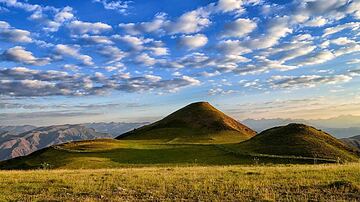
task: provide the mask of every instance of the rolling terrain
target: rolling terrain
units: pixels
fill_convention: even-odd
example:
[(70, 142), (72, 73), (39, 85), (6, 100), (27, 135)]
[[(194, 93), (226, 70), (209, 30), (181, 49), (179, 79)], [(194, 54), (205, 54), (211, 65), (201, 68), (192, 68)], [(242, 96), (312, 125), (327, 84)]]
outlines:
[(83, 169), (115, 168), (119, 167), (166, 166), (173, 165), (177, 166), (192, 165), (227, 165), (273, 163), (328, 163), (354, 161), (359, 160), (356, 152), (330, 135), (312, 127), (300, 124), (292, 124), (282, 127), (273, 128), (256, 135), (254, 131), (222, 113), (207, 103), (201, 102), (188, 105), (159, 121), (124, 134), (115, 139), (101, 139), (86, 141), (77, 141), (48, 147), (26, 156), (13, 159), (0, 163), (0, 169), (34, 169), (38, 168)]
[(289, 124), (285, 126), (275, 127), (264, 131), (249, 140), (232, 147), (240, 150), (246, 152), (275, 155), (288, 156), (297, 156), (330, 159), (337, 159), (341, 161), (351, 161), (358, 160), (358, 155), (357, 151), (347, 146), (347, 145), (323, 131), (317, 129), (313, 127), (302, 124)]

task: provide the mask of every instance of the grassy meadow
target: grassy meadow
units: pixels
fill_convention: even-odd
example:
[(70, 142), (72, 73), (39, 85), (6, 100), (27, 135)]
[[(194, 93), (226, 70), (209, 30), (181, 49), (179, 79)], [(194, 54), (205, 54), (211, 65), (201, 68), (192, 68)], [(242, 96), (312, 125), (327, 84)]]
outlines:
[[(63, 169), (101, 169), (129, 167), (135, 167), (158, 166), (162, 167), (171, 166), (196, 166), (239, 165), (268, 164), (309, 163), (314, 164), (314, 158), (301, 158), (293, 156), (259, 155), (235, 149), (237, 143), (227, 144), (212, 144), (194, 143), (190, 144), (182, 143), (172, 143), (155, 140), (121, 140), (101, 139), (98, 140), (73, 142), (51, 147), (35, 152), (28, 156), (12, 159), (8, 161), (0, 162), (0, 169), (35, 169), (44, 168)], [(317, 158), (315, 162), (320, 163), (334, 162), (334, 160)]]
[(298, 165), (238, 166), (202, 166), (180, 167), (173, 166), (163, 167), (127, 168), (110, 169), (58, 170), (0, 171), (0, 201), (136, 201), (143, 200), (150, 201), (156, 200), (161, 201), (246, 201), (252, 200), (259, 201), (306, 201), (310, 200), (323, 201), (360, 201), (360, 163), (346, 164)]

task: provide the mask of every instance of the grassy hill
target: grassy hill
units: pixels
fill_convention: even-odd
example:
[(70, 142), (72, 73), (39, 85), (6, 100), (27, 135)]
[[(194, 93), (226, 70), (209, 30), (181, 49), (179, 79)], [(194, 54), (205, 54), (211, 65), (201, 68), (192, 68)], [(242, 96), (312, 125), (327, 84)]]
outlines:
[(257, 135), (250, 129), (224, 114), (205, 102), (201, 102), (188, 105), (161, 120), (153, 124), (145, 126), (114, 139), (104, 139), (73, 142), (49, 147), (33, 153), (29, 156), (12, 159), (8, 161), (0, 162), (0, 169), (27, 169), (46, 168), (69, 169), (93, 169), (127, 167), (160, 166), (229, 165), (249, 164), (306, 163), (333, 163), (339, 161), (359, 161), (357, 154), (343, 143), (324, 132), (303, 124), (290, 124), (286, 126), (269, 129)]
[(243, 125), (215, 108), (207, 102), (197, 102), (189, 105), (152, 124), (144, 126), (138, 129), (129, 132), (117, 137), (117, 139), (132, 140), (160, 140), (172, 143), (230, 143), (239, 142), (250, 138), (254, 136), (256, 132), (244, 125)]
[(288, 124), (290, 125), (272, 128), (264, 131), (249, 140), (236, 145), (232, 145), (229, 147), (245, 152), (274, 155), (291, 156), (297, 156), (318, 158), (337, 159), (339, 158), (342, 161), (355, 161), (359, 159), (355, 150), (350, 148), (342, 142), (323, 131), (317, 129), (313, 127), (301, 124)]

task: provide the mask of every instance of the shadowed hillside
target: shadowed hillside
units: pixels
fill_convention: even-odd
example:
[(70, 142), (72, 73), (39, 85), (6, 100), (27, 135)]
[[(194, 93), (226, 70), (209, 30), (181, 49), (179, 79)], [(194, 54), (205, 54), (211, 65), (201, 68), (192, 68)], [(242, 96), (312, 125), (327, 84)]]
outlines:
[(250, 138), (256, 134), (256, 132), (244, 125), (231, 118), (215, 108), (207, 102), (196, 102), (198, 103), (193, 103), (173, 113), (161, 120), (157, 122), (126, 133), (116, 138), (119, 139), (133, 139), (137, 140), (156, 139), (161, 139), (166, 141), (181, 142), (233, 142), (245, 140)]
[(293, 156), (311, 157), (320, 158), (337, 159), (344, 161), (358, 160), (356, 151), (330, 135), (327, 133), (310, 126), (299, 124), (288, 124), (290, 125), (272, 128), (264, 131), (247, 141), (241, 143), (237, 146), (240, 150), (262, 154)]

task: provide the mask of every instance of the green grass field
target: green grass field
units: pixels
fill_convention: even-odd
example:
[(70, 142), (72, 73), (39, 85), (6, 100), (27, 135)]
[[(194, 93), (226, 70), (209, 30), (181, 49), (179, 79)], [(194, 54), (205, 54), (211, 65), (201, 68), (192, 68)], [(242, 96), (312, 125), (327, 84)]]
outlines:
[[(118, 140), (102, 139), (104, 140), (82, 141), (69, 143), (44, 149), (25, 157), (16, 158), (5, 162), (0, 162), (0, 169), (36, 169), (43, 168), (44, 166), (55, 169), (99, 169), (129, 167), (162, 166), (173, 166), (196, 165), (206, 166), (227, 165), (242, 165), (292, 163), (314, 163), (314, 158), (303, 158), (288, 156), (262, 155), (251, 154), (237, 150), (237, 143), (225, 144), (204, 144), (200, 143), (188, 144), (178, 144), (159, 141), (147, 140)], [(316, 159), (316, 163), (333, 162), (335, 160), (320, 159)]]
[(360, 163), (339, 165), (337, 164), (309, 165), (246, 166), (210, 166), (178, 167), (174, 166), (164, 167), (129, 168), (107, 169), (61, 170), (0, 171), (0, 201), (137, 201), (141, 200), (150, 201), (178, 201), (182, 200), (199, 201), (304, 201), (312, 200), (319, 201), (360, 201)]

